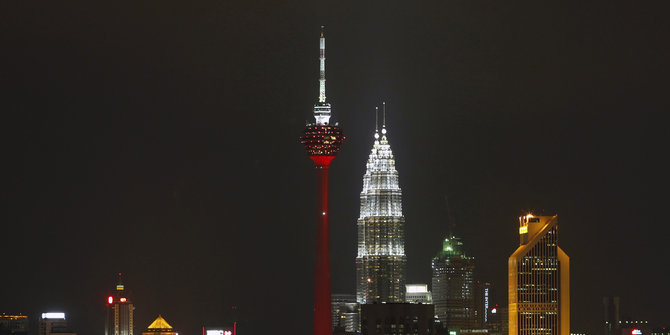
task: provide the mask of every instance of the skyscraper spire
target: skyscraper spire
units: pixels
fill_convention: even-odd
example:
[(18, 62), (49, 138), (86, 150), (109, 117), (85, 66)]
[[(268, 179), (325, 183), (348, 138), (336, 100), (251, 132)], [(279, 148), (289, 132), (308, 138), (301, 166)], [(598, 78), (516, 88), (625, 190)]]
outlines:
[(375, 107), (375, 132), (374, 137), (376, 142), (377, 141), (379, 137), (378, 130), (378, 107)]
[(315, 104), (314, 109), (314, 115), (317, 125), (328, 125), (331, 114), (331, 108), (330, 104), (326, 102), (325, 81), (325, 36), (324, 32), (325, 26), (321, 26), (320, 41), (320, 52), (319, 56), (320, 64), (319, 89), (319, 96), (317, 104)]
[(381, 143), (380, 141), (381, 144), (388, 144), (387, 138), (386, 135), (387, 131), (385, 127), (386, 125), (385, 126), (386, 107), (385, 102), (383, 102), (382, 117)]
[(380, 142), (376, 125), (375, 140), (367, 164), (367, 169), (363, 179), (363, 187), (360, 197), (360, 215), (357, 222), (358, 234), (358, 252), (356, 260), (357, 284), (357, 301), (362, 304), (378, 302), (382, 303), (405, 302), (405, 272), (406, 258), (404, 250), (404, 241), (405, 237), (404, 228), (405, 219), (402, 213), (402, 194), (399, 184), (398, 173), (395, 167), (395, 160), (389, 143), (386, 138), (385, 122), (382, 122), (382, 137)]

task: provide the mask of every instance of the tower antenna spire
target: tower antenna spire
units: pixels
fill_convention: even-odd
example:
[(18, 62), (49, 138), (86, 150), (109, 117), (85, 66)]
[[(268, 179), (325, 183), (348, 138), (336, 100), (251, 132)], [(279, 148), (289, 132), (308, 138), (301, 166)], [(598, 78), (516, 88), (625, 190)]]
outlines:
[(385, 128), (385, 123), (386, 107), (385, 102), (383, 102), (383, 122), (382, 127)]
[(325, 26), (322, 25), (320, 33), (319, 46), (320, 51), (319, 54), (320, 67), (319, 76), (319, 94), (318, 101), (314, 107), (314, 115), (317, 125), (328, 125), (331, 115), (331, 108), (330, 104), (326, 102), (325, 83), (326, 82), (325, 75)]
[(319, 95), (319, 103), (326, 103), (325, 84), (326, 79), (325, 78), (325, 36), (324, 32), (325, 26), (322, 24), (320, 34), (320, 57), (319, 55), (320, 62)]

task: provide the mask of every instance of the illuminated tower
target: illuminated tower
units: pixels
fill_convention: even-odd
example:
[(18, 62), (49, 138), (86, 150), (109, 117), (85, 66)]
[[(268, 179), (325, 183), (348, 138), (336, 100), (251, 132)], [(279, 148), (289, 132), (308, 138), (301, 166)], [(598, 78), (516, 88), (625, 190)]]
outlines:
[(314, 162), (317, 172), (317, 222), (314, 306), (314, 335), (332, 334), (331, 315), (331, 296), (328, 211), (328, 171), (330, 163), (338, 153), (345, 138), (342, 134), (341, 128), (336, 125), (330, 125), (331, 107), (326, 101), (325, 88), (325, 43), (324, 30), (322, 25), (320, 40), (320, 82), (319, 98), (314, 107), (315, 122), (307, 125), (300, 139), (310, 157)]
[(113, 293), (108, 296), (107, 301), (107, 308), (105, 335), (134, 335), (134, 321), (133, 317), (134, 311), (134, 306), (129, 298), (126, 290), (121, 278), (121, 273), (119, 273), (118, 282)]
[(435, 307), (435, 314), (441, 326), (451, 331), (457, 331), (463, 329), (471, 329), (476, 327), (475, 285), (474, 278), (474, 258), (466, 256), (462, 249), (463, 243), (456, 236), (444, 239), (442, 249), (432, 261), (432, 285), (433, 303)]
[(570, 335), (569, 258), (558, 245), (558, 221), (557, 216), (536, 216), (529, 214), (520, 218), (520, 247), (509, 257), (508, 268), (509, 285), (508, 289), (509, 301), (509, 335), (533, 335), (537, 334), (550, 335)]
[(377, 128), (374, 135), (375, 140), (367, 164), (367, 169), (363, 179), (363, 187), (360, 197), (360, 215), (357, 222), (358, 238), (358, 249), (356, 261), (357, 283), (357, 301), (361, 304), (367, 304), (377, 302), (405, 302), (405, 274), (406, 258), (404, 250), (404, 224), (405, 220), (402, 214), (402, 193), (399, 186), (398, 173), (395, 167), (395, 160), (386, 136), (385, 113), (381, 133), (381, 140)]

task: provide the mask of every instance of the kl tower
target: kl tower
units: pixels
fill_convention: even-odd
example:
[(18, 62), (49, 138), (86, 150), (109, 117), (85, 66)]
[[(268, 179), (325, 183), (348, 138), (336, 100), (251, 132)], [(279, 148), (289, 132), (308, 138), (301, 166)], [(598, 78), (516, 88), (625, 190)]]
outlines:
[(328, 171), (330, 163), (338, 153), (345, 138), (340, 127), (330, 124), (331, 110), (331, 105), (326, 102), (325, 85), (325, 46), (324, 27), (321, 25), (320, 44), (320, 57), (319, 98), (314, 107), (315, 123), (308, 123), (300, 139), (305, 148), (307, 153), (314, 163), (317, 173), (317, 196), (316, 262), (315, 268), (314, 303), (314, 335), (332, 335), (331, 314), (331, 284), (329, 242), (328, 197)]

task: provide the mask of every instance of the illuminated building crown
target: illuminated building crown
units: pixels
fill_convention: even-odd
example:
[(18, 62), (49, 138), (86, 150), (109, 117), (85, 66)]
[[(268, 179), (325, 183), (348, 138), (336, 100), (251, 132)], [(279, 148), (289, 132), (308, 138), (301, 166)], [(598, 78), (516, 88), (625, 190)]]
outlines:
[(358, 228), (357, 281), (357, 299), (358, 303), (389, 302), (403, 302), (405, 298), (405, 271), (406, 259), (404, 247), (404, 225), (405, 221), (402, 211), (402, 194), (399, 184), (398, 172), (395, 167), (395, 159), (386, 135), (385, 121), (381, 130), (381, 137), (377, 128), (374, 136), (375, 140), (366, 165), (366, 171), (363, 178), (363, 188), (360, 195), (360, 215), (357, 222)]

